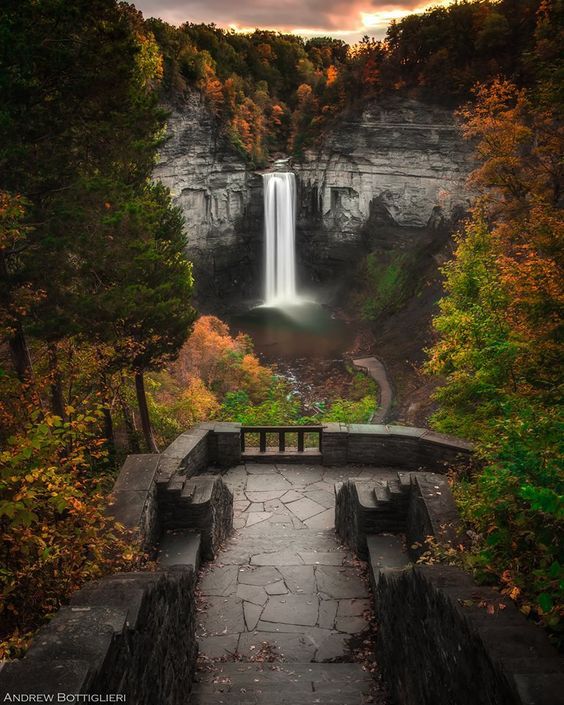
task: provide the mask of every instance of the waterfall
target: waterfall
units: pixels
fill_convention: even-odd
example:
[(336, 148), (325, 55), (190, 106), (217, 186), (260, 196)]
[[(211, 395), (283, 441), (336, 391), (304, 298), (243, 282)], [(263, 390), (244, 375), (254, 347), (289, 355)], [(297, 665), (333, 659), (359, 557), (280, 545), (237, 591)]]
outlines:
[(296, 191), (294, 174), (287, 172), (274, 172), (263, 175), (266, 254), (265, 252), (265, 306), (283, 307), (300, 303), (296, 292), (295, 249), (295, 213)]

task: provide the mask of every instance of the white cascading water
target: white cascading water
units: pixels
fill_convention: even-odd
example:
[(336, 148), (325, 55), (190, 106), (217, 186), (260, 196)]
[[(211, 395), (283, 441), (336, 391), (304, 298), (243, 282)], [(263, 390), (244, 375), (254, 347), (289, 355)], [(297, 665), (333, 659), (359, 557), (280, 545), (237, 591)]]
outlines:
[(295, 212), (296, 190), (294, 173), (286, 172), (274, 172), (263, 175), (266, 253), (265, 258), (265, 278), (266, 282), (265, 305), (282, 308), (300, 303), (296, 290), (295, 243)]

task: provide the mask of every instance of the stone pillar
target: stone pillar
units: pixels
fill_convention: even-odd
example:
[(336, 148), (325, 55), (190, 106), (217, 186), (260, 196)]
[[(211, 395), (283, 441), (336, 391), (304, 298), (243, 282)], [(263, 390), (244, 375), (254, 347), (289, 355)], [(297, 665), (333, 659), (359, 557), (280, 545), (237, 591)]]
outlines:
[(346, 465), (348, 461), (348, 425), (340, 423), (328, 423), (324, 425), (322, 437), (322, 446), (321, 448), (323, 465)]
[(241, 463), (241, 424), (237, 423), (223, 422), (216, 422), (213, 429), (215, 452), (215, 456), (213, 459), (219, 467), (231, 467)]

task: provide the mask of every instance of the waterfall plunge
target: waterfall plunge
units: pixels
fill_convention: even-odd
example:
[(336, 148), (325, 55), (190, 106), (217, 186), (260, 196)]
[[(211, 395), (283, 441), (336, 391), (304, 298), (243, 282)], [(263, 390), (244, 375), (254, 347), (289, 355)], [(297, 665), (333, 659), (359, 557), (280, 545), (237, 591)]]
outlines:
[(265, 260), (265, 277), (266, 281), (265, 306), (282, 308), (299, 304), (300, 300), (296, 292), (295, 249), (295, 213), (296, 191), (294, 174), (287, 172), (274, 172), (263, 175), (266, 253)]

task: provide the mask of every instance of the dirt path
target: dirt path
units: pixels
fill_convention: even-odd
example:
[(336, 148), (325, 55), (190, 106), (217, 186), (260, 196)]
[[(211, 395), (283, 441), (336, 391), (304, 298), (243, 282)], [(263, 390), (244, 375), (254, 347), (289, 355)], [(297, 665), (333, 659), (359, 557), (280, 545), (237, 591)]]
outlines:
[(353, 359), (352, 361), (355, 366), (366, 371), (377, 383), (379, 388), (379, 405), (370, 422), (376, 424), (386, 423), (389, 417), (393, 400), (393, 394), (391, 385), (385, 368), (382, 362), (375, 357), (368, 357)]

